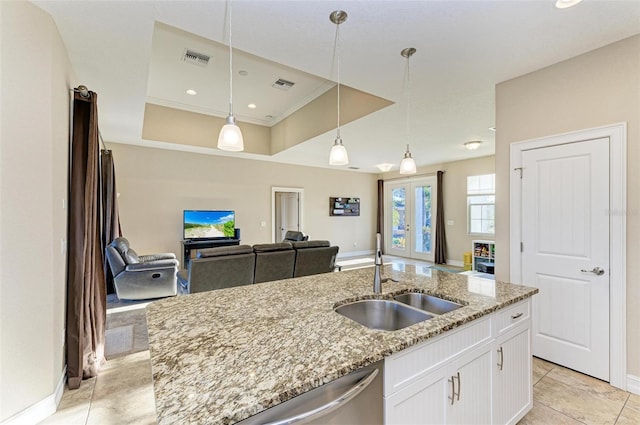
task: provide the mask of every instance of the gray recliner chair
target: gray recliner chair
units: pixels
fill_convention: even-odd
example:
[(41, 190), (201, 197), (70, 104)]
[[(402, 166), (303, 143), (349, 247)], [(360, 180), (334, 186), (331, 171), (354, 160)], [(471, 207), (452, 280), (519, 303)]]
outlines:
[(325, 240), (315, 240), (311, 241), (307, 241), (293, 242), (292, 244), (296, 252), (296, 258), (294, 272), (294, 277), (298, 277), (331, 272), (335, 271), (336, 266), (335, 262), (339, 248), (338, 246), (330, 246), (330, 242)]
[(194, 293), (219, 289), (252, 284), (254, 279), (255, 255), (252, 247), (248, 245), (233, 246), (204, 249), (199, 251), (196, 258), (191, 260), (189, 264), (187, 284), (189, 293)]
[(296, 231), (287, 231), (284, 237), (283, 242), (305, 241), (309, 240), (308, 239), (308, 235), (305, 236), (302, 232)]
[(134, 300), (160, 298), (177, 295), (177, 275), (179, 264), (174, 253), (164, 253), (148, 255), (139, 255), (131, 248), (126, 238), (120, 237), (111, 242), (107, 247), (105, 252), (108, 263), (114, 278), (114, 285), (117, 297), (126, 300)]
[(281, 243), (261, 244), (252, 245), (256, 256), (254, 283), (258, 283), (290, 278), (293, 277), (296, 253), (290, 241)]

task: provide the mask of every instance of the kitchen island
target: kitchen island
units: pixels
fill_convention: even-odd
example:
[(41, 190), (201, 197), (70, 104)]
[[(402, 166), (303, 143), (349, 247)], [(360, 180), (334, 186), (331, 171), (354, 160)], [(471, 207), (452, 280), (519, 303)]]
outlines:
[[(157, 301), (146, 307), (154, 389), (159, 424), (188, 423), (234, 423), (356, 370), (453, 330), (532, 296), (538, 289), (438, 271), (424, 266), (385, 265), (383, 274), (400, 282), (386, 281), (381, 295), (372, 293), (373, 268), (367, 268), (291, 279), (201, 293)], [(370, 329), (334, 312), (336, 306), (364, 298), (389, 298), (400, 293), (415, 290), (435, 295), (465, 305), (457, 310), (397, 331), (384, 331)]]

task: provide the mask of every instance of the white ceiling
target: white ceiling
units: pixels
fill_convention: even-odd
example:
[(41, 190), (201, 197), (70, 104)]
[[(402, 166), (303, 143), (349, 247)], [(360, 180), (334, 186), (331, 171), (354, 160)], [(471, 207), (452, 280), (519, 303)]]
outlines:
[[(332, 60), (336, 26), (329, 21), (329, 12), (342, 8), (350, 17), (340, 28), (341, 46), (340, 80), (347, 85), (397, 103), (342, 127), (341, 132), (352, 165), (368, 172), (377, 172), (375, 164), (394, 161), (396, 171), (407, 142), (404, 78), (406, 60), (399, 55), (404, 47), (416, 47), (417, 53), (411, 58), (410, 135), (411, 150), (418, 166), (494, 154), (494, 96), (495, 84), (553, 64), (619, 40), (640, 33), (640, 0), (587, 0), (569, 9), (555, 9), (554, 0), (462, 1), (421, 1), (417, 0), (353, 1), (308, 0), (304, 1), (233, 0), (233, 46), (269, 66), (272, 61), (309, 78), (309, 92), (327, 90), (327, 80), (335, 80)], [(51, 14), (58, 26), (80, 82), (99, 94), (100, 129), (105, 141), (149, 145), (155, 144), (141, 139), (145, 101), (218, 115), (228, 99), (228, 90), (219, 96), (224, 101), (210, 104), (202, 100), (206, 92), (194, 97), (184, 97), (185, 82), (156, 64), (163, 45), (154, 42), (154, 23), (160, 22), (217, 43), (227, 44), (226, 1), (75, 1), (45, 0), (33, 2)], [(329, 132), (268, 158), (244, 153), (223, 153), (213, 148), (218, 135), (212, 135), (211, 153), (327, 167), (328, 153), (336, 134)], [(259, 114), (267, 107), (248, 97), (257, 91), (248, 77), (234, 77), (234, 109), (249, 120), (251, 112), (240, 112), (250, 101), (259, 104), (255, 114)], [(485, 141), (477, 151), (465, 151), (462, 143), (477, 139)], [(276, 118), (301, 100), (296, 99), (274, 109)], [(263, 115), (254, 115), (253, 120), (265, 119)]]

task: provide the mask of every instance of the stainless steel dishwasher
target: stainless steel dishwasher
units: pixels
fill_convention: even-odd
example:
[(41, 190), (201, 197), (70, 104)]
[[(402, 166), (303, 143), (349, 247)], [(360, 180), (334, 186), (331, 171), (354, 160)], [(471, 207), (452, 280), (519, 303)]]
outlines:
[(382, 360), (344, 376), (248, 418), (237, 423), (243, 425), (274, 425), (297, 424), (374, 425), (383, 423), (383, 415)]

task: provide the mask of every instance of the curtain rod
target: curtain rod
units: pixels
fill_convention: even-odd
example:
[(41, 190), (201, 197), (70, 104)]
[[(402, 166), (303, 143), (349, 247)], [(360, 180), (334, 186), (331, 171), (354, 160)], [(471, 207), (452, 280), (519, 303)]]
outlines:
[[(388, 179), (383, 179), (385, 178), (381, 179), (386, 182), (388, 181), (403, 180), (410, 179), (418, 177), (428, 177), (437, 175), (437, 171), (435, 172), (428, 173), (409, 175), (400, 177), (396, 177)], [(446, 173), (446, 171), (442, 171), (442, 173)], [(442, 170), (437, 170), (440, 171)]]
[[(87, 98), (87, 99), (91, 97), (91, 93), (85, 85), (80, 85), (76, 88), (70, 89), (70, 91), (79, 93), (83, 98)], [(106, 148), (102, 135), (99, 128), (98, 129), (98, 135), (99, 141), (102, 146), (103, 150), (110, 152), (110, 150)]]

